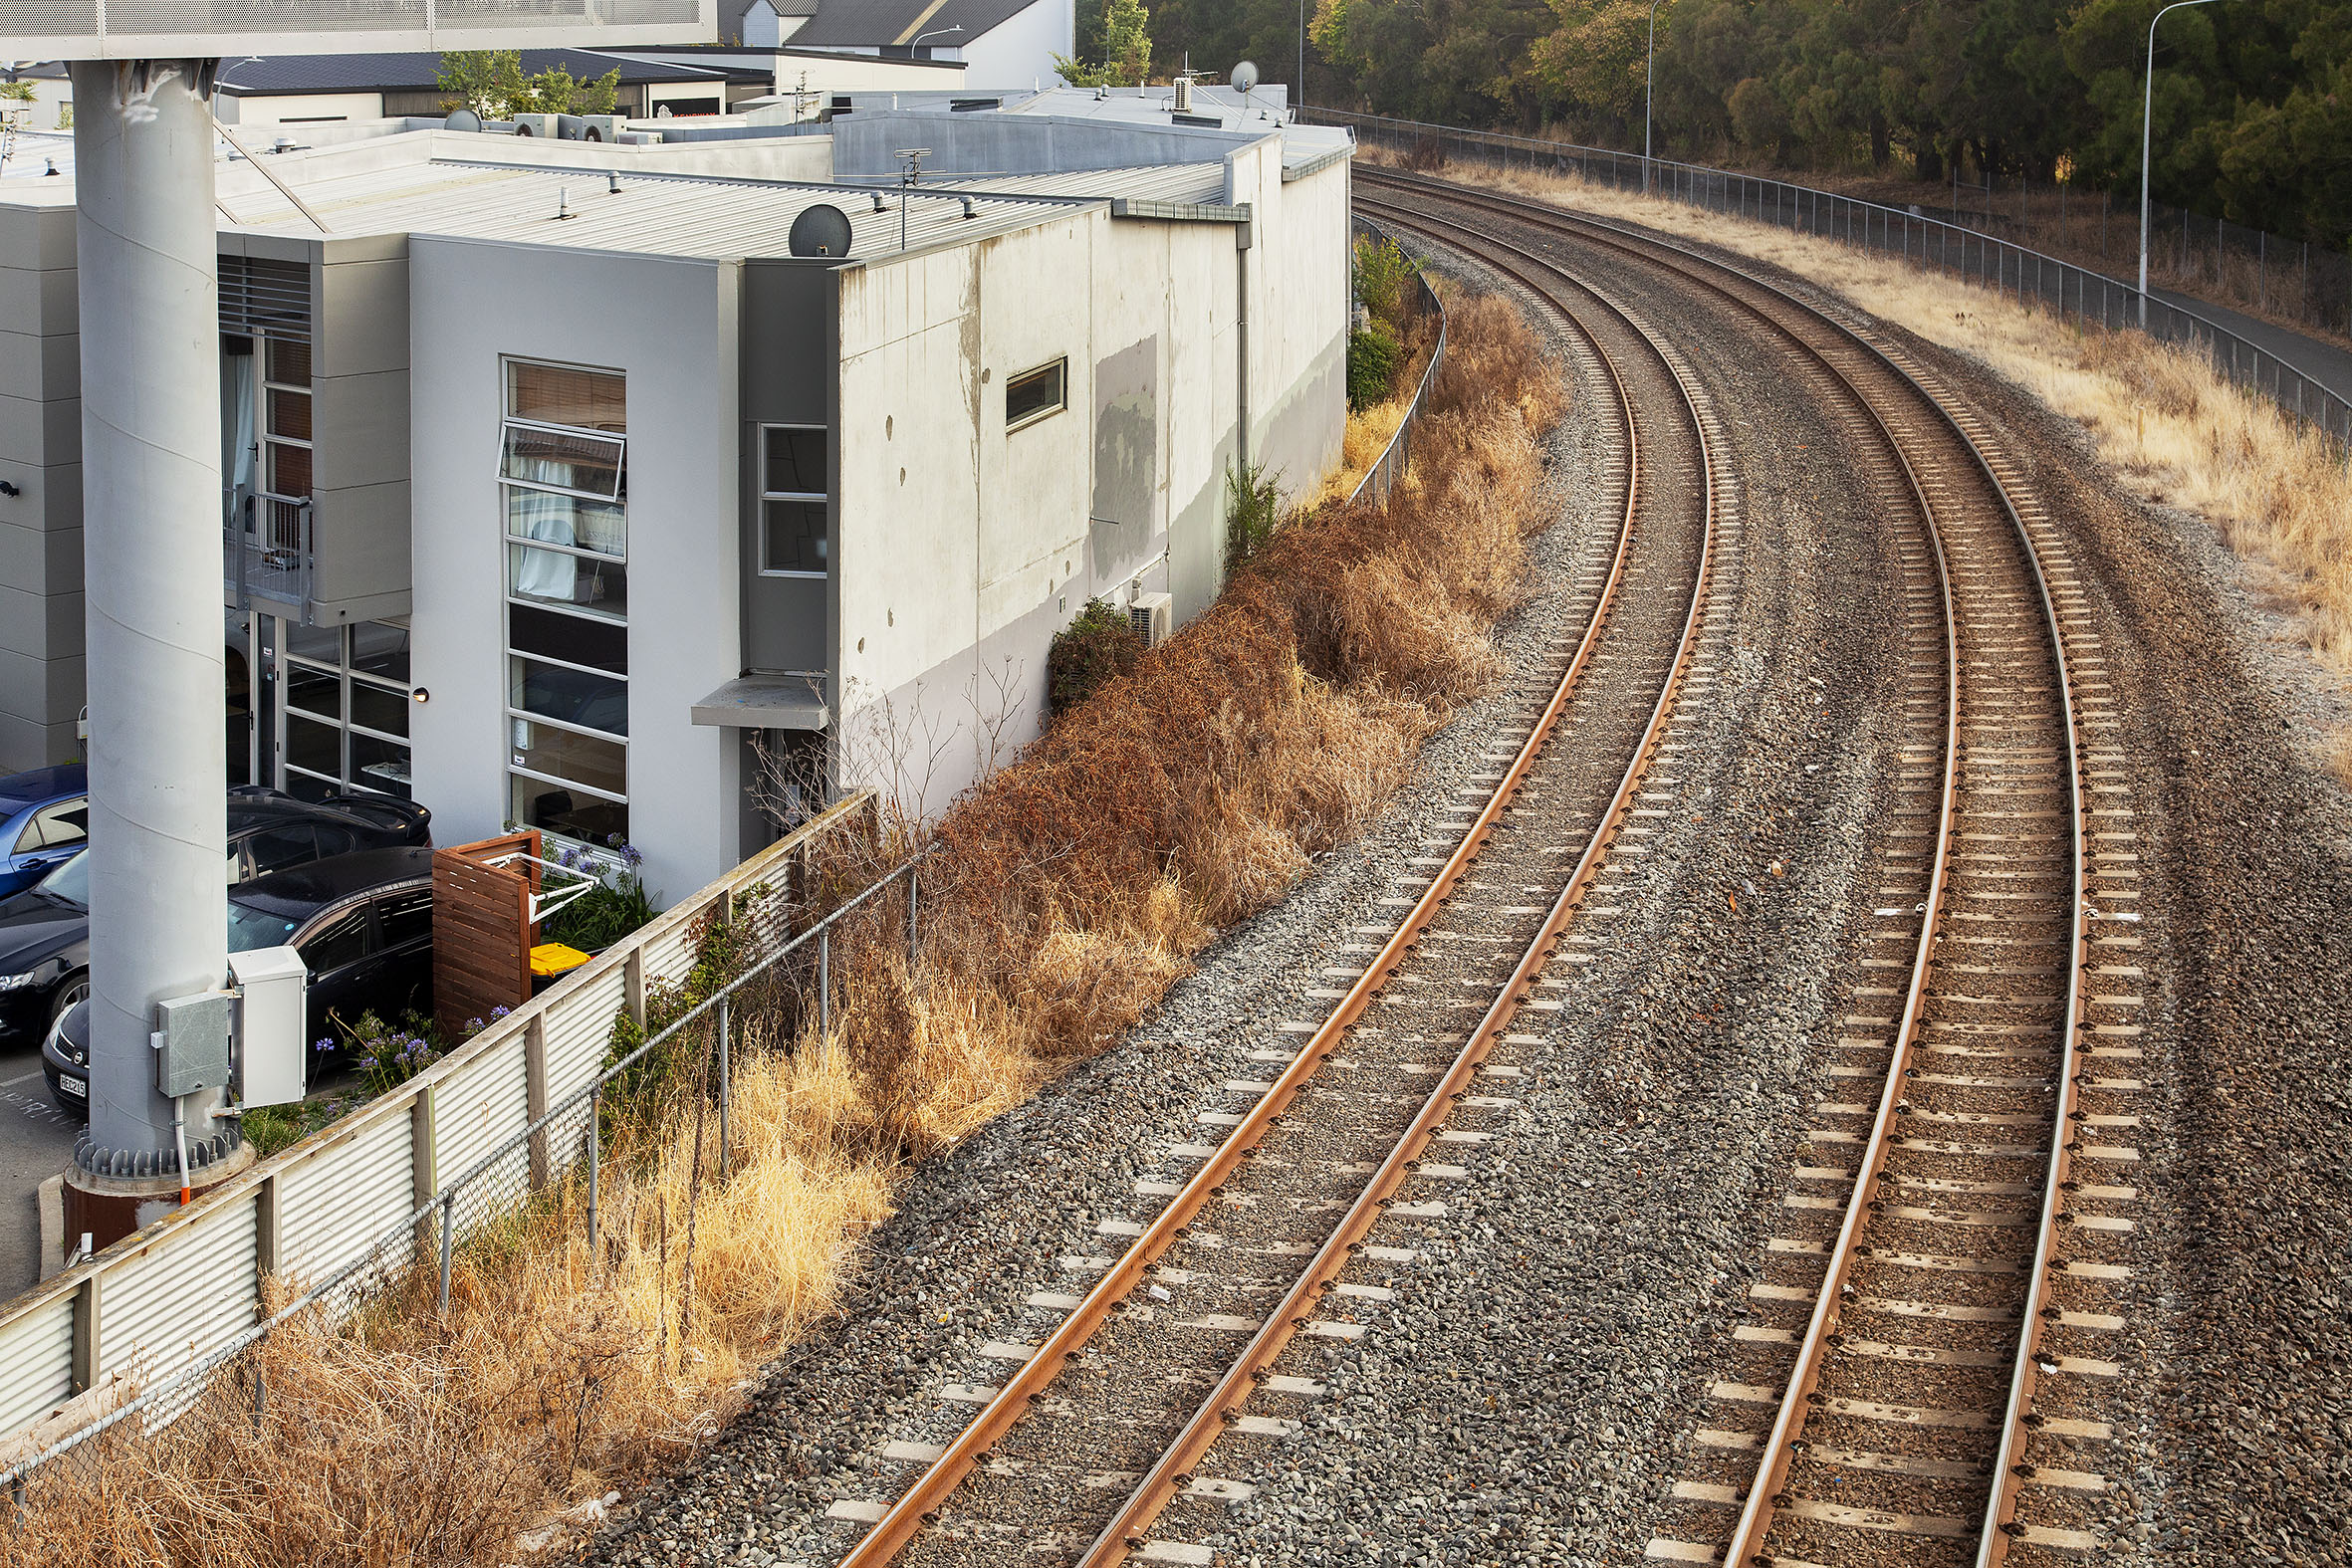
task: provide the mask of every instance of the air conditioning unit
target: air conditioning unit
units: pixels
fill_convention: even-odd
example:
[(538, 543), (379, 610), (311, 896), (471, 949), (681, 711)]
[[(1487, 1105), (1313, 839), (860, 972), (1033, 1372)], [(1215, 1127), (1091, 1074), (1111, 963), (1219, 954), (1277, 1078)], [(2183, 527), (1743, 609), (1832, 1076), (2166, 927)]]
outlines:
[(559, 137), (562, 116), (555, 113), (519, 113), (514, 116), (514, 135), (554, 139)]
[(558, 116), (558, 134), (565, 139), (609, 143), (617, 142), (628, 121), (625, 115), (583, 115), (566, 114)]
[(1156, 648), (1171, 635), (1173, 627), (1173, 602), (1171, 594), (1164, 592), (1138, 594), (1128, 607), (1131, 626), (1145, 638), (1147, 648)]

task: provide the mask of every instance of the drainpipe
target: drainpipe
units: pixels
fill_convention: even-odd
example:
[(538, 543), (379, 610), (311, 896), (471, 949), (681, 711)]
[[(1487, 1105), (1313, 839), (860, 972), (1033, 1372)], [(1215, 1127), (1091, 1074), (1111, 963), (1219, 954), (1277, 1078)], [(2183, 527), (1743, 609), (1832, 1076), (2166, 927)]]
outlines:
[(1250, 255), (1253, 243), (1254, 222), (1245, 218), (1236, 228), (1238, 286), (1236, 326), (1237, 357), (1237, 457), (1241, 473), (1247, 483), (1251, 457)]
[[(226, 982), (224, 673), (220, 613), (220, 419), (213, 128), (207, 106), (216, 61), (190, 60), (75, 63), (78, 241), (91, 814), (90, 1121), (67, 1177), (66, 1233), (90, 1232), (101, 1247), (167, 1210), (188, 1186), (209, 1187), (252, 1159), (231, 1123), (216, 1119), (223, 1091), (197, 1091), (179, 1105), (156, 1090), (157, 1003), (220, 989)], [(184, 1108), (191, 1171), (183, 1171), (173, 1123)]]

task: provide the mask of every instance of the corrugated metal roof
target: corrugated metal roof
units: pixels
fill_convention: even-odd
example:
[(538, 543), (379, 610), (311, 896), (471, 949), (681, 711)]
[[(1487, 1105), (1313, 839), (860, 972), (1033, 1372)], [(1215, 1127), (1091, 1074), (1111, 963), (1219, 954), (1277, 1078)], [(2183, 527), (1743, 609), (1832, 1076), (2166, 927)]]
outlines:
[[(718, 259), (788, 256), (790, 227), (802, 211), (821, 202), (840, 208), (852, 225), (850, 260), (884, 260), (900, 251), (900, 221), (896, 189), (623, 174), (614, 193), (602, 173), (440, 161), (400, 165), (305, 184), (304, 199), (337, 234), (404, 233), (475, 238), (620, 252)], [(906, 248), (916, 250), (1017, 230), (1068, 212), (1068, 204), (1016, 196), (974, 195), (976, 217), (963, 218), (960, 192), (927, 186), (908, 200)], [(318, 232), (276, 192), (243, 194), (230, 202), (240, 227), (314, 238)], [(872, 210), (877, 193), (885, 210)]]
[[(429, 92), (438, 88), (441, 55), (416, 53), (281, 56), (223, 66), (220, 92), (231, 97), (344, 92)], [(623, 85), (703, 80), (723, 80), (727, 73), (703, 68), (629, 60), (573, 49), (523, 50), (522, 69), (529, 76), (560, 68), (579, 79), (599, 78), (616, 69)]]
[(1224, 164), (1220, 162), (1157, 165), (1106, 170), (1088, 170), (1032, 175), (958, 176), (941, 182), (947, 187), (962, 190), (999, 192), (1014, 196), (1099, 199), (1120, 198), (1200, 204), (1217, 204), (1225, 200)]

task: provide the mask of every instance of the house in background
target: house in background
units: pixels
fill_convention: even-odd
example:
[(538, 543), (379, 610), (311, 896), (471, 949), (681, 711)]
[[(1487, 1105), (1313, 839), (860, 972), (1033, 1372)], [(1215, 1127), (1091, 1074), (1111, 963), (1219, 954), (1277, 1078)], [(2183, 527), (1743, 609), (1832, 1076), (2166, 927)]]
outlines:
[[(1306, 489), (1336, 464), (1344, 420), (1349, 146), (1343, 131), (1249, 122), (1129, 123), (1050, 112), (1092, 97), (1050, 94), (1010, 111), (849, 109), (825, 135), (804, 126), (679, 127), (677, 142), (599, 144), (356, 123), (263, 160), (334, 227), (323, 232), (243, 159), (219, 167), (224, 627), (232, 773), (307, 795), (357, 787), (420, 798), (453, 841), (524, 822), (580, 843), (635, 842), (657, 891), (697, 887), (769, 839), (776, 759), (809, 761), (835, 786), (873, 782), (934, 812), (977, 771), (987, 745), (1018, 746), (1043, 720), (1047, 644), (1094, 596), (1126, 605), (1156, 629), (1198, 613), (1221, 586), (1224, 475), (1245, 457)], [(69, 758), (82, 692), (77, 307), (72, 179), (0, 179), (0, 762), (9, 771)], [(902, 193), (893, 151), (930, 145), (938, 172)], [(895, 729), (920, 725), (922, 756), (891, 751)]]
[(797, 50), (902, 59), (956, 60), (965, 66), (964, 86), (985, 90), (1038, 89), (1059, 85), (1054, 56), (1075, 53), (1074, 0), (752, 0), (751, 16), (761, 30), (774, 26), (781, 44)]

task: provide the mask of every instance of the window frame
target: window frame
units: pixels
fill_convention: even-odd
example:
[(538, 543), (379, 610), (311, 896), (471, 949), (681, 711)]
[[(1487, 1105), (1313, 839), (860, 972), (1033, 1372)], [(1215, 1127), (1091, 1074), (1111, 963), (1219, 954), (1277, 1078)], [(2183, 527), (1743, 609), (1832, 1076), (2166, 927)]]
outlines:
[[(353, 702), (355, 689), (396, 696), (401, 703), (412, 702), (415, 686), (354, 668), (354, 624), (335, 626), (338, 642), (335, 664), (314, 655), (296, 653), (290, 645), (279, 650), (281, 744), (293, 734), (292, 721), (299, 720), (332, 728), (337, 732), (337, 764), (341, 777), (332, 777), (288, 760), (281, 749), (282, 771), (330, 786), (332, 790), (358, 790), (398, 798), (404, 798), (367, 778), (353, 766), (353, 741), (355, 736), (395, 748), (406, 756), (413, 779), (413, 739), (358, 722)], [(340, 718), (298, 705), (292, 676), (296, 670), (336, 678)]]
[[(765, 422), (758, 426), (758, 454), (760, 486), (758, 500), (757, 575), (770, 578), (823, 581), (830, 573), (830, 491), (779, 491), (767, 489), (769, 434), (778, 431), (810, 431), (825, 437), (828, 488), (833, 433), (829, 425), (790, 421)], [(824, 513), (825, 567), (820, 570), (771, 568), (769, 503), (775, 502), (814, 504)]]
[[(1061, 355), (1008, 376), (1005, 383), (1006, 433), (1022, 430), (1068, 409), (1068, 360), (1066, 355)], [(1012, 398), (1015, 388), (1049, 372), (1055, 373), (1058, 395), (1051, 405), (1031, 411), (1016, 418), (1012, 413)]]
[[(625, 701), (629, 682), (626, 631), (630, 624), (625, 585), (617, 612), (596, 602), (547, 600), (518, 593), (514, 552), (519, 549), (546, 551), (620, 569), (624, 584), (629, 566), (628, 449), (625, 422), (627, 371), (508, 354), (500, 358), (500, 418), (495, 478), (499, 493), (497, 521), (504, 615), (498, 680), (504, 726), (501, 757), (506, 805), (515, 807), (514, 780), (523, 779), (621, 808), (625, 828), (633, 770), (630, 737), (551, 717), (516, 706), (514, 676), (518, 659), (620, 683)], [(623, 428), (618, 431), (514, 415), (514, 366), (527, 365), (612, 377), (618, 381)], [(509, 476), (505, 470), (513, 432), (519, 429), (612, 444), (615, 450), (612, 494)], [(618, 517), (619, 553), (518, 537), (513, 531), (510, 493), (516, 490), (563, 496), (612, 510)], [(516, 762), (515, 727), (518, 723), (547, 727), (619, 748), (620, 793)], [(514, 613), (517, 608), (622, 629), (621, 671), (616, 672), (517, 646)], [(562, 843), (600, 848), (558, 828), (541, 828), (547, 836)]]

